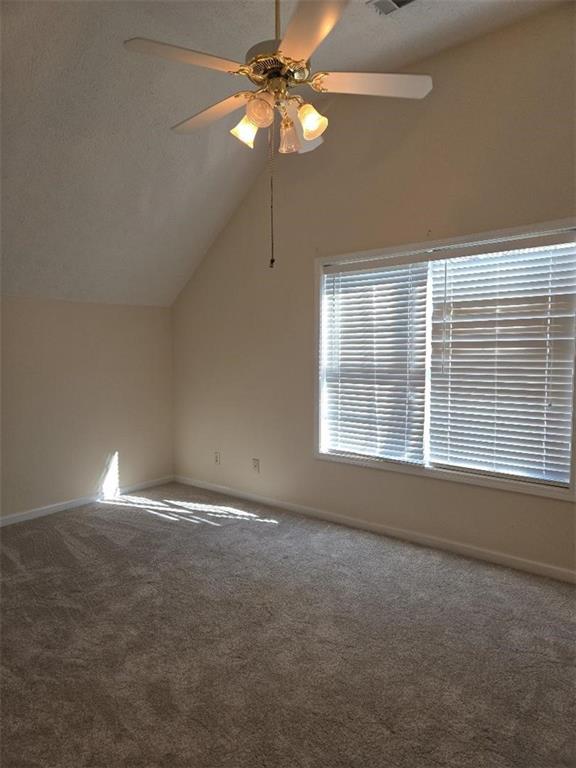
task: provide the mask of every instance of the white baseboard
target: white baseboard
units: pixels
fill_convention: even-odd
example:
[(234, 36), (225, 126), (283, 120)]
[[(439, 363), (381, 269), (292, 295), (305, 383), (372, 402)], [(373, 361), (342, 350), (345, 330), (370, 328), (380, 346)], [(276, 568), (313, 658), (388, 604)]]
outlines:
[(52, 514), (58, 512), (92, 503), (98, 499), (98, 496), (87, 496), (45, 506), (7, 515), (0, 518), (0, 527), (27, 521)]
[[(93, 503), (102, 498), (102, 494), (96, 494), (90, 496), (82, 497), (29, 510), (0, 517), (0, 527), (27, 521), (62, 511)], [(164, 484), (174, 480), (173, 476), (170, 476), (121, 487), (120, 493), (123, 494)]]
[(147, 481), (142, 482), (128, 486), (122, 486), (119, 493), (123, 494), (130, 493), (134, 491), (142, 490), (153, 487), (173, 482), (175, 478), (172, 476), (165, 476), (167, 477), (158, 478), (153, 480)]
[(177, 476), (173, 479), (179, 483), (226, 494), (243, 499), (281, 508), (346, 526), (366, 530), (417, 544), (447, 551), (472, 558), (571, 583), (576, 583), (576, 571), (537, 561), (529, 560), (504, 553), (473, 546), (462, 543), (409, 530), (349, 517), (326, 511), (266, 497), (256, 494), (235, 489), (182, 476)]

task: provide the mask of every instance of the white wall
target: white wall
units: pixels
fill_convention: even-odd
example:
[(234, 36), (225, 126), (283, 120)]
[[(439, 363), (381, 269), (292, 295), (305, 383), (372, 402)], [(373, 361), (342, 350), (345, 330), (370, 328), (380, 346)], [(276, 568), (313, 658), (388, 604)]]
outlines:
[(103, 473), (112, 454), (118, 451), (120, 485), (130, 485), (172, 475), (172, 354), (170, 310), (166, 308), (108, 305), (46, 300), (12, 298), (3, 300), (2, 441), (2, 514), (8, 515), (99, 493)]
[[(266, 176), (255, 185), (178, 300), (174, 308), (176, 472), (180, 475), (381, 525), (395, 527), (565, 569), (574, 568), (574, 505), (561, 501), (315, 460), (314, 455), (314, 257), (458, 236), (564, 218), (574, 214), (574, 49), (572, 33), (573, 6), (569, 3), (425, 61), (411, 71), (433, 74), (436, 89), (423, 103), (341, 96), (329, 106), (330, 123), (324, 146), (314, 154), (277, 159), (277, 269), (268, 270), (268, 193)], [(261, 458), (261, 475), (252, 472), (251, 457)], [(222, 465), (214, 466), (213, 450), (222, 452)]]

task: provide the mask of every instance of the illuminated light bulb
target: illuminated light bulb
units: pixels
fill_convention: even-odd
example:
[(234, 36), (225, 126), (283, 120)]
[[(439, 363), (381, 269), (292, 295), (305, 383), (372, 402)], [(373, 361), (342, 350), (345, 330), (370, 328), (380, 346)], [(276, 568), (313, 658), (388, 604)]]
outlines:
[(249, 120), (247, 116), (244, 116), (234, 128), (230, 130), (230, 133), (250, 148), (252, 149), (254, 145), (254, 139), (259, 127), (257, 126)]
[(246, 109), (246, 115), (251, 122), (259, 128), (264, 128), (271, 125), (274, 118), (273, 97), (267, 93), (262, 93), (257, 95), (248, 102)]
[(300, 148), (300, 144), (297, 133), (292, 120), (288, 118), (284, 118), (280, 126), (280, 139), (279, 152), (285, 154), (297, 152)]
[(320, 114), (311, 104), (303, 104), (298, 111), (298, 117), (302, 127), (305, 140), (312, 140), (318, 138), (326, 129), (328, 125), (328, 119)]

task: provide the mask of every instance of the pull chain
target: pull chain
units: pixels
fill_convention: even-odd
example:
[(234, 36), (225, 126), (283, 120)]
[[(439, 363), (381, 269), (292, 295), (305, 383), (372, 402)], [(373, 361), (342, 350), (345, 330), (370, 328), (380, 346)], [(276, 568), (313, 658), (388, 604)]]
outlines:
[[(269, 183), (270, 197), (270, 258), (269, 267), (274, 269), (275, 259), (274, 224), (274, 140), (275, 114), (273, 120), (269, 128), (269, 163), (270, 179)], [(280, 11), (280, 0), (275, 0), (275, 39), (279, 41), (281, 32)]]
[(270, 187), (270, 242), (271, 248), (270, 253), (271, 255), (269, 265), (270, 268), (274, 268), (275, 260), (274, 224), (274, 165), (273, 161), (274, 157), (274, 120), (269, 128), (269, 153)]

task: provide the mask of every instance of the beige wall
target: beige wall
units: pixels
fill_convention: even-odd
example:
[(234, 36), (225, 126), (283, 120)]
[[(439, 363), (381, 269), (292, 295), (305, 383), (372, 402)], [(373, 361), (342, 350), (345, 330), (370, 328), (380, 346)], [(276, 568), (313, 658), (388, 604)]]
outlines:
[(2, 413), (3, 417), (2, 512), (7, 515), (98, 493), (103, 472), (111, 454), (118, 450), (121, 485), (130, 485), (172, 474), (171, 366), (172, 358), (170, 310), (165, 308), (106, 305), (32, 299), (5, 299), (3, 303), (3, 392)]
[[(428, 60), (412, 70), (434, 75), (435, 91), (423, 102), (344, 97), (328, 106), (330, 123), (324, 146), (312, 155), (278, 158), (277, 269), (268, 270), (268, 197), (266, 177), (257, 182), (176, 303), (174, 312), (176, 471), (183, 476), (367, 521), (397, 527), (564, 568), (574, 566), (574, 506), (567, 502), (316, 460), (314, 456), (314, 257), (451, 237), (558, 219), (574, 215), (574, 58), (570, 6), (560, 7)], [(261, 475), (252, 472), (251, 456), (261, 459)], [(214, 466), (213, 450), (222, 451), (222, 465)]]

